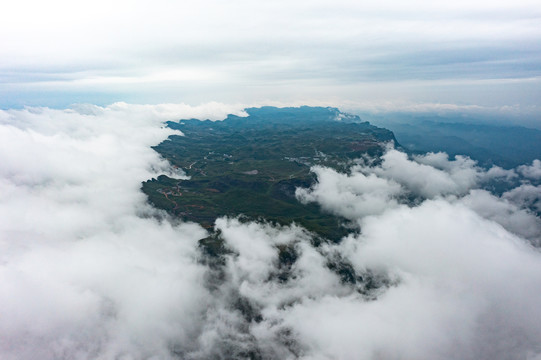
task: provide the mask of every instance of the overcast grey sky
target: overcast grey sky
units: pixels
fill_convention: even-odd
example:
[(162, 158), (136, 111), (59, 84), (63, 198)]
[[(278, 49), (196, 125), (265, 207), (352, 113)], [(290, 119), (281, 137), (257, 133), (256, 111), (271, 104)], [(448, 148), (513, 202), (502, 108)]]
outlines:
[(210, 101), (248, 104), (318, 104), (371, 110), (470, 108), (538, 114), (541, 95), (541, 6), (538, 0), (466, 1), (348, 1), (217, 1), (108, 1), (80, 2), (57, 0), (47, 1), (22, 0), (4, 3), (0, 16), (0, 108), (34, 105), (64, 107), (74, 103), (109, 104), (118, 101), (137, 103), (183, 103), (197, 104)]

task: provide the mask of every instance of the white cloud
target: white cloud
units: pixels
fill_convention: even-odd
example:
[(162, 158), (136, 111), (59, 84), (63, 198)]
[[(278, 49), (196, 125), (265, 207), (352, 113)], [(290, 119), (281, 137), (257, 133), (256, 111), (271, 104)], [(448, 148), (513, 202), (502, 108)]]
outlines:
[(299, 234), (300, 229), (289, 229), (292, 231), (281, 231), (269, 225), (263, 226), (253, 223), (242, 226), (238, 220), (222, 219), (216, 220), (216, 228), (221, 231), (228, 247), (229, 247), (238, 254), (238, 258), (234, 261), (235, 265), (231, 270), (232, 274), (235, 278), (241, 277), (233, 280), (240, 283), (244, 281), (244, 276), (248, 282), (261, 282), (267, 279), (270, 273), (275, 267), (278, 260), (278, 256), (276, 252), (275, 245), (285, 245), (292, 242)]
[[(363, 233), (357, 238), (351, 238), (344, 244), (343, 254), (349, 258), (357, 269), (378, 268), (399, 275), (401, 282), (372, 304), (351, 304), (351, 300), (345, 301), (345, 306), (352, 306), (360, 311), (340, 311), (335, 317), (336, 324), (342, 323), (345, 328), (350, 327), (346, 333), (361, 335), (356, 338), (360, 343), (355, 351), (362, 351), (370, 357), (380, 355), (386, 357), (402, 356), (416, 358), (517, 358), (538, 350), (536, 339), (541, 331), (539, 324), (531, 316), (535, 311), (541, 277), (536, 275), (541, 263), (539, 253), (531, 250), (529, 246), (494, 223), (483, 219), (461, 205), (452, 205), (442, 200), (428, 201), (413, 209), (398, 208), (376, 217), (368, 217), (363, 223)], [(331, 351), (346, 349), (350, 342), (324, 330), (313, 331), (314, 343), (329, 345)], [(321, 314), (319, 319), (303, 318), (308, 324), (300, 321), (302, 328), (310, 328), (310, 321), (321, 321), (329, 315), (320, 308), (309, 315)], [(341, 301), (336, 301), (339, 310)], [(393, 338), (391, 345), (386, 341)]]
[(525, 177), (534, 180), (541, 180), (541, 161), (538, 159), (534, 159), (531, 166), (525, 165), (519, 166), (518, 168), (518, 172), (519, 172)]
[[(370, 166), (362, 164), (351, 167), (351, 174), (341, 174), (330, 168), (318, 167), (311, 168), (317, 177), (317, 183), (308, 189), (302, 188), (296, 189), (296, 195), (300, 202), (318, 202), (323, 210), (355, 221), (369, 215), (379, 215), (402, 204), (415, 205), (426, 199), (445, 197), (452, 202), (459, 202), (465, 204), (482, 216), (498, 223), (513, 233), (519, 235), (535, 244), (541, 244), (541, 221), (532, 211), (539, 211), (540, 207), (539, 203), (540, 193), (538, 187), (526, 184), (504, 193), (501, 198), (478, 188), (494, 180), (504, 180), (510, 184), (519, 177), (515, 170), (506, 170), (496, 166), (486, 170), (478, 167), (476, 162), (467, 157), (457, 156), (451, 161), (446, 153), (428, 153), (424, 155), (416, 155), (410, 160), (406, 154), (389, 147), (382, 157), (382, 162), (374, 166)], [(413, 194), (415, 198), (411, 199), (407, 194)]]
[[(471, 159), (460, 157), (450, 162), (446, 154), (430, 154), (409, 159), (395, 150), (389, 150), (379, 166), (356, 165), (348, 176), (326, 168), (314, 167), (319, 182), (310, 189), (298, 189), (297, 195), (302, 201), (318, 201), (326, 210), (358, 220), (362, 233), (350, 236), (337, 245), (326, 245), (315, 251), (300, 232), (294, 237), (291, 229), (280, 229), (281, 235), (264, 225), (230, 223), (238, 233), (234, 240), (230, 232), (225, 241), (242, 242), (245, 253), (229, 259), (230, 274), (236, 274), (242, 268), (248, 278), (254, 272), (244, 261), (266, 272), (237, 287), (240, 293), (260, 314), (260, 320), (245, 325), (250, 338), (248, 349), (257, 349), (270, 357), (315, 359), (384, 358), (397, 357), (443, 359), (458, 357), (467, 359), (515, 358), (540, 355), (536, 340), (541, 334), (541, 328), (531, 315), (536, 313), (541, 277), (537, 275), (541, 269), (541, 257), (529, 244), (539, 244), (541, 229), (540, 218), (507, 200), (473, 188), (495, 177), (508, 177), (512, 172), (501, 169), (481, 170)], [(337, 256), (352, 266), (353, 276), (364, 277), (365, 282), (376, 274), (384, 279), (366, 298), (367, 289), (353, 284), (338, 283), (337, 274), (332, 274), (325, 264)], [(294, 245), (300, 257), (292, 268), (289, 280), (281, 283), (270, 275), (278, 270), (276, 243)], [(396, 197), (407, 190), (421, 196), (438, 197), (438, 200), (422, 200), (417, 205), (399, 206)], [(419, 182), (406, 178), (404, 169), (421, 169), (423, 176), (437, 180), (429, 192)], [(387, 202), (388, 207), (370, 206), (367, 196), (374, 196), (379, 204)], [(388, 179), (399, 172), (402, 186)], [(264, 235), (254, 236), (254, 230), (264, 231)], [(455, 184), (451, 192), (444, 184)], [(263, 258), (267, 259), (265, 267), (259, 265)], [(266, 249), (264, 254), (253, 246)], [(517, 296), (526, 290), (527, 296)]]
[(468, 158), (458, 157), (454, 161), (449, 161), (446, 154), (441, 153), (435, 154), (430, 153), (424, 156), (416, 156), (413, 161), (408, 160), (407, 155), (396, 150), (389, 150), (383, 157), (383, 162), (380, 167), (376, 167), (373, 171), (377, 175), (397, 181), (415, 194), (428, 198), (432, 198), (439, 195), (456, 194), (458, 195), (466, 193), (470, 188), (476, 185), (480, 174), (473, 161)]
[(498, 197), (478, 188), (485, 181), (496, 178), (516, 179), (514, 172), (497, 168), (482, 170), (471, 160), (462, 156), (452, 160), (442, 153), (411, 157), (389, 148), (379, 164), (353, 166), (347, 175), (320, 166), (313, 169), (319, 180), (312, 188), (296, 191), (300, 200), (319, 202), (324, 209), (358, 222), (361, 228), (341, 242), (317, 245), (307, 232), (295, 225), (282, 227), (227, 218), (215, 222), (228, 253), (211, 265), (198, 250), (196, 241), (208, 234), (196, 224), (179, 224), (149, 206), (140, 191), (140, 182), (170, 170), (168, 164), (149, 148), (174, 132), (162, 126), (163, 121), (189, 117), (220, 119), (230, 112), (242, 115), (241, 107), (215, 103), (194, 107), (173, 104), (152, 106), (120, 104), (104, 107), (82, 104), (67, 110), (40, 108), (0, 111), (0, 313), (0, 357), (8, 359), (78, 359), (217, 358), (346, 359), (397, 358), (462, 359), (533, 358), (541, 356), (540, 339), (541, 256), (532, 244), (539, 244), (540, 220), (530, 209), (538, 207), (539, 187), (525, 184)]
[(501, 196), (506, 199), (520, 207), (524, 208), (528, 208), (541, 213), (541, 185), (536, 186), (529, 184), (523, 184), (523, 185), (508, 191)]
[(114, 358), (121, 356), (171, 358), (170, 347), (178, 344), (189, 347), (198, 331), (200, 312), (204, 310), (208, 294), (202, 283), (205, 268), (197, 263), (196, 240), (205, 236), (205, 231), (198, 226), (187, 224), (173, 226), (170, 222), (156, 220), (164, 215), (151, 208), (140, 190), (141, 182), (171, 169), (150, 147), (174, 132), (162, 126), (162, 121), (195, 116), (222, 118), (234, 108), (217, 104), (192, 108), (184, 105), (137, 106), (115, 104), (105, 108), (89, 105), (67, 110), (32, 109), (0, 111), (0, 156), (3, 160), (0, 166), (0, 276), (3, 285), (0, 294), (2, 312), (0, 352), (5, 359)]
[(402, 190), (399, 184), (391, 180), (380, 178), (373, 174), (365, 175), (361, 172), (353, 169), (351, 175), (341, 174), (330, 168), (318, 167), (313, 167), (312, 171), (316, 174), (318, 179), (316, 184), (310, 189), (297, 188), (296, 193), (296, 197), (302, 202), (319, 202), (325, 210), (352, 220), (371, 214), (379, 214), (387, 209), (398, 205), (395, 198), (399, 196)]
[(493, 179), (502, 179), (509, 182), (518, 177), (518, 175), (514, 169), (508, 170), (502, 168), (494, 165), (483, 175), (483, 180), (485, 181), (489, 181)]
[[(222, 356), (240, 357), (252, 351), (271, 358), (334, 359), (393, 357), (444, 359), (458, 357), (466, 359), (515, 358), (539, 355), (537, 340), (541, 333), (541, 327), (535, 317), (541, 282), (541, 257), (526, 242), (508, 232), (497, 223), (483, 218), (461, 203), (451, 203), (440, 199), (427, 201), (416, 207), (396, 207), (381, 214), (367, 217), (361, 222), (362, 234), (348, 238), (338, 245), (329, 245), (317, 251), (306, 240), (306, 235), (293, 228), (272, 229), (265, 225), (220, 222), (220, 228), (229, 232), (225, 237), (227, 242), (250, 244), (228, 259), (228, 276), (243, 273), (244, 277), (234, 276), (222, 286), (227, 290), (237, 289), (235, 297), (223, 290), (216, 297), (219, 316), (212, 316), (206, 326), (214, 336), (197, 354), (201, 357), (221, 351)], [(368, 276), (367, 271), (383, 274), (390, 279), (390, 287), (376, 292), (377, 296), (373, 301), (356, 292), (356, 286), (339, 283), (337, 276), (324, 265), (329, 252), (337, 252), (352, 265), (356, 275)], [(299, 257), (288, 280), (283, 283), (269, 275), (279, 270), (276, 261), (278, 254), (276, 244), (296, 245)], [(247, 321), (232, 304), (238, 303), (239, 295), (260, 319)], [(256, 277), (252, 276), (251, 266), (257, 266)], [(262, 260), (267, 265), (259, 267)], [(258, 269), (265, 269), (264, 275)]]
[(464, 195), (471, 189), (477, 187), (480, 182), (496, 177), (508, 176), (508, 172), (504, 170), (492, 169), (486, 174), (476, 166), (476, 162), (466, 157), (458, 156), (452, 162), (445, 153), (431, 153), (414, 156), (411, 161), (406, 154), (394, 149), (388, 148), (382, 159), (381, 165), (371, 166), (361, 164), (351, 167), (351, 175), (341, 174), (329, 168), (319, 167), (311, 168), (317, 177), (317, 183), (310, 189), (300, 188), (296, 190), (296, 197), (302, 202), (317, 202), (327, 211), (354, 220), (369, 215), (380, 214), (406, 200), (404, 198), (409, 192), (420, 198), (432, 198), (448, 195)]
[[(515, 188), (512, 192), (504, 194), (501, 199), (483, 190), (473, 190), (466, 196), (458, 200), (467, 206), (483, 217), (491, 220), (501, 225), (509, 231), (531, 241), (537, 246), (541, 246), (541, 219), (537, 216), (524, 208), (528, 206), (528, 197), (524, 198), (517, 198), (520, 196), (516, 190), (522, 188)], [(537, 196), (540, 196), (538, 191)]]

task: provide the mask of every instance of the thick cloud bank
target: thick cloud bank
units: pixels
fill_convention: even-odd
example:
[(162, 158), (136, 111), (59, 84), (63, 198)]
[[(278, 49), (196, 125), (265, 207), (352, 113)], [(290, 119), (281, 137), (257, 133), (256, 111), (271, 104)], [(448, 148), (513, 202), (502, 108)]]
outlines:
[[(320, 203), (322, 210), (346, 217), (358, 226), (340, 243), (321, 243), (297, 225), (282, 227), (230, 218), (217, 219), (215, 227), (227, 251), (219, 258), (206, 258), (196, 242), (208, 234), (196, 224), (179, 223), (148, 205), (140, 190), (141, 181), (166, 173), (181, 178), (182, 170), (172, 169), (150, 147), (174, 132), (162, 126), (163, 121), (186, 117), (221, 119), (231, 112), (242, 114), (241, 109), (215, 104), (197, 107), (175, 105), (143, 106), (115, 104), (108, 107), (80, 106), (68, 110), (34, 109), (0, 111), (0, 323), (0, 358), (5, 359), (512, 359), (541, 359), (541, 253), (540, 187), (536, 180), (537, 162), (512, 170), (482, 169), (466, 156), (450, 159), (443, 153), (412, 157), (390, 148), (379, 161), (360, 160), (345, 174), (322, 166), (313, 169), (318, 181), (310, 188), (296, 190), (299, 201)], [(500, 184), (508, 184), (508, 191), (490, 192)]]
[(213, 104), (202, 107), (167, 105), (150, 107), (115, 104), (109, 107), (81, 106), (67, 110), (36, 108), (0, 112), (0, 284), (0, 358), (5, 359), (62, 359), (171, 358), (170, 349), (178, 344), (189, 346), (198, 327), (200, 312), (204, 310), (208, 291), (201, 285), (205, 269), (197, 263), (196, 240), (206, 235), (198, 226), (188, 224), (174, 225), (146, 204), (146, 197), (139, 191), (142, 181), (172, 170), (150, 147), (166, 138), (172, 131), (161, 126), (163, 121), (185, 117), (222, 118), (238, 109)]

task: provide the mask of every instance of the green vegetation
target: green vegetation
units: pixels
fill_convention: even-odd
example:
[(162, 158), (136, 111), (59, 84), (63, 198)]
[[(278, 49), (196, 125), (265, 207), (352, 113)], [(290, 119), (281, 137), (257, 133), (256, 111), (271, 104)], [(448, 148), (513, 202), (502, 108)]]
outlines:
[(257, 219), (284, 225), (294, 222), (323, 238), (336, 241), (348, 233), (345, 219), (322, 212), (317, 204), (301, 204), (295, 197), (295, 188), (311, 186), (316, 180), (310, 171), (310, 167), (316, 165), (328, 166), (345, 172), (352, 160), (367, 154), (374, 156), (381, 154), (384, 142), (395, 142), (392, 132), (373, 126), (357, 117), (340, 113), (337, 109), (305, 107), (297, 108), (282, 108), (265, 107), (247, 109), (248, 117), (229, 116), (223, 121), (202, 121), (193, 119), (167, 123), (169, 127), (182, 131), (185, 136), (175, 135), (153, 148), (175, 166), (182, 168), (191, 178), (187, 180), (174, 179), (163, 176), (143, 183), (143, 190), (153, 204), (184, 220), (197, 222), (208, 228), (212, 227), (216, 217), (243, 215), (246, 220)]

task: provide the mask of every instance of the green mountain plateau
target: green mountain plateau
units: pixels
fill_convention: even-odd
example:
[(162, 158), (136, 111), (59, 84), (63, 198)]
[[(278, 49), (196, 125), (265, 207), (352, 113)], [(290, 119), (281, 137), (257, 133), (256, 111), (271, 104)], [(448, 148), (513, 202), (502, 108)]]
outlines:
[(180, 130), (183, 135), (175, 135), (153, 148), (174, 166), (180, 168), (190, 177), (186, 181), (163, 176), (142, 183), (142, 189), (152, 204), (185, 221), (192, 221), (210, 229), (217, 217), (224, 216), (236, 217), (240, 215), (243, 220), (260, 220), (282, 225), (296, 223), (314, 234), (316, 238), (337, 241), (349, 232), (346, 219), (321, 211), (319, 205), (313, 203), (303, 204), (295, 197), (295, 188), (311, 186), (317, 180), (309, 169), (316, 165), (330, 167), (340, 171), (346, 171), (354, 160), (367, 155), (374, 159), (383, 153), (386, 143), (397, 143), (392, 132), (372, 125), (356, 116), (345, 114), (334, 108), (312, 107), (288, 108), (263, 107), (246, 109), (247, 117), (230, 115), (223, 121), (189, 119), (166, 123), (170, 128)]

